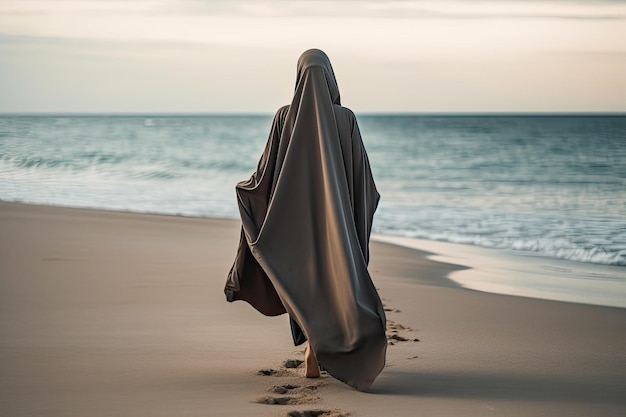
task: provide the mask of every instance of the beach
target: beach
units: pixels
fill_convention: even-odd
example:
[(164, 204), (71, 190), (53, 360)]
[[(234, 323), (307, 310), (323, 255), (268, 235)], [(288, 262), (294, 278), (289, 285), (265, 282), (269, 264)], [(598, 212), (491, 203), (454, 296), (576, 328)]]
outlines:
[(302, 368), (285, 367), (285, 360), (303, 358), (303, 347), (293, 347), (287, 316), (264, 317), (244, 302), (226, 303), (222, 288), (236, 251), (240, 223), (236, 221), (0, 203), (0, 416), (287, 416), (312, 416), (311, 410), (333, 411), (334, 415), (371, 416), (626, 416), (626, 309), (490, 294), (462, 288), (446, 276), (461, 267), (429, 260), (426, 252), (375, 242), (371, 246), (370, 273), (387, 309), (389, 340), (386, 367), (367, 394), (355, 390), (325, 374), (320, 379), (304, 379)]

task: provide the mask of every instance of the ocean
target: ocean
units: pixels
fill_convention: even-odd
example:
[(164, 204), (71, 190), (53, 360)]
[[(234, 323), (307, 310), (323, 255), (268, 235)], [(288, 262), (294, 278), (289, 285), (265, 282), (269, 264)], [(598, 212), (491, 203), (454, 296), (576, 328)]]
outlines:
[[(382, 199), (373, 224), (377, 235), (461, 244), (496, 250), (508, 254), (614, 267), (611, 275), (626, 280), (626, 116), (521, 115), (358, 115), (359, 125)], [(248, 178), (257, 165), (271, 125), (272, 115), (0, 115), (0, 201), (217, 218), (238, 218), (234, 184)]]

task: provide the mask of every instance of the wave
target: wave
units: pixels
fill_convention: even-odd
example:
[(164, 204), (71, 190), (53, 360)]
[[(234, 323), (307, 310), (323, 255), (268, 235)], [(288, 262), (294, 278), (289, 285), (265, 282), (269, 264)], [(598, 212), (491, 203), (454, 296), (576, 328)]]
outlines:
[(132, 158), (130, 155), (121, 155), (90, 152), (76, 155), (56, 155), (53, 157), (46, 157), (38, 155), (12, 155), (8, 154), (0, 155), (0, 162), (4, 171), (6, 172), (11, 170), (18, 174), (22, 170), (40, 170), (44, 171), (53, 170), (63, 170), (78, 171), (92, 169), (99, 167), (106, 166), (112, 167), (121, 166)]
[(376, 232), (383, 235), (397, 236), (436, 241), (478, 246), (488, 248), (510, 250), (520, 252), (529, 252), (548, 257), (580, 262), (618, 266), (626, 266), (626, 244), (604, 245), (581, 245), (573, 243), (571, 239), (529, 238), (498, 238), (483, 234), (477, 235), (466, 235), (448, 232), (407, 231), (401, 232), (397, 230), (387, 230), (379, 227)]
[(23, 172), (43, 171), (70, 171), (74, 172), (92, 170), (96, 170), (102, 173), (141, 173), (138, 177), (160, 179), (166, 179), (181, 178), (183, 172), (190, 176), (217, 173), (225, 174), (232, 173), (241, 175), (252, 171), (253, 165), (248, 161), (241, 161), (234, 158), (227, 160), (214, 157), (206, 157), (200, 161), (196, 158), (179, 159), (169, 158), (166, 163), (161, 159), (143, 157), (139, 155), (122, 155), (90, 152), (75, 155), (48, 157), (36, 155), (18, 155), (0, 154), (0, 172), (18, 175)]
[[(587, 263), (626, 266), (626, 230), (623, 213), (626, 202), (626, 118), (584, 118), (438, 117), (422, 116), (380, 117), (358, 117), (376, 182), (383, 197), (374, 224), (376, 233), (504, 249)], [(235, 183), (247, 179), (256, 167), (271, 125), (271, 117), (182, 117), (178, 116), (0, 117), (0, 199), (44, 204), (203, 217), (237, 217)]]

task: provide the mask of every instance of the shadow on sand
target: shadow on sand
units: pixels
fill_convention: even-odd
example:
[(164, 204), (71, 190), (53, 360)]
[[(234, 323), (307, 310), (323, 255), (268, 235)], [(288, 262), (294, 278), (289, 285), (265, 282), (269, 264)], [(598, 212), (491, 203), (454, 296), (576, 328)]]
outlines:
[(480, 398), (496, 400), (545, 401), (563, 401), (583, 403), (599, 403), (621, 405), (626, 405), (625, 385), (623, 377), (619, 377), (617, 371), (614, 378), (604, 378), (600, 381), (591, 376), (549, 376), (505, 375), (493, 373), (411, 373), (399, 371), (387, 371), (385, 382), (381, 381), (372, 388), (371, 393), (387, 395), (402, 396), (472, 398)]

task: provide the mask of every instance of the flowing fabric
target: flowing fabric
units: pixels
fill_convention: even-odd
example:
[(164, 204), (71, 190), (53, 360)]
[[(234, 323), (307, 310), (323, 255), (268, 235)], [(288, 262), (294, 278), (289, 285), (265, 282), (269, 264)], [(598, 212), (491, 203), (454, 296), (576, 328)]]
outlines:
[(245, 300), (263, 314), (272, 316), (287, 313), (308, 340), (320, 364), (334, 377), (360, 390), (367, 390), (384, 367), (386, 350), (385, 321), (384, 309), (367, 269), (369, 254), (368, 248), (373, 216), (380, 197), (376, 189), (355, 116), (350, 110), (340, 105), (340, 95), (329, 59), (321, 50), (308, 50), (299, 59), (295, 94), (291, 104), (280, 109), (274, 118), (268, 141), (256, 171), (249, 180), (237, 184), (236, 190), (242, 223), (241, 239), (234, 264), (229, 274), (225, 290), (228, 301)]

